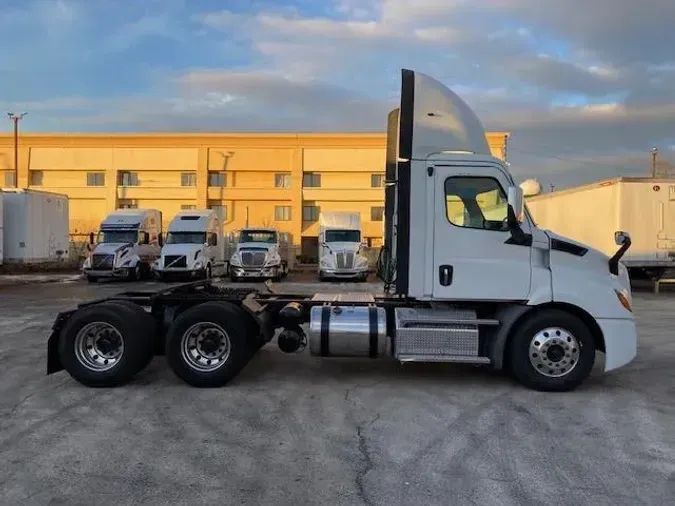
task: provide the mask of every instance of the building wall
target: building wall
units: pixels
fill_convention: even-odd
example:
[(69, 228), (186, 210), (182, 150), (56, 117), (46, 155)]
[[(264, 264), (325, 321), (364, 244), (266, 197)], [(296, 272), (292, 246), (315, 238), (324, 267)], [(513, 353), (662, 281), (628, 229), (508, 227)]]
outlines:
[[(25, 134), (20, 136), (17, 186), (64, 193), (70, 197), (70, 226), (72, 234), (81, 235), (97, 230), (100, 222), (108, 212), (125, 205), (160, 209), (165, 226), (183, 206), (208, 207), (223, 206), (225, 231), (233, 231), (245, 226), (273, 226), (288, 234), (294, 244), (299, 245), (302, 237), (317, 236), (317, 222), (303, 219), (303, 207), (316, 206), (323, 210), (341, 210), (361, 213), (365, 236), (375, 245), (381, 244), (382, 222), (371, 220), (372, 208), (383, 207), (384, 188), (371, 186), (371, 174), (384, 174), (385, 134), (115, 134), (55, 135)], [(11, 186), (14, 178), (13, 137), (0, 135), (0, 186)], [(488, 141), (494, 156), (504, 158), (507, 133), (488, 133)], [(303, 174), (311, 184), (312, 173), (320, 176), (320, 187), (303, 187)], [(124, 186), (123, 172), (130, 172), (134, 186)], [(275, 186), (277, 179), (290, 186)], [(312, 218), (311, 210), (307, 209), (306, 217)]]

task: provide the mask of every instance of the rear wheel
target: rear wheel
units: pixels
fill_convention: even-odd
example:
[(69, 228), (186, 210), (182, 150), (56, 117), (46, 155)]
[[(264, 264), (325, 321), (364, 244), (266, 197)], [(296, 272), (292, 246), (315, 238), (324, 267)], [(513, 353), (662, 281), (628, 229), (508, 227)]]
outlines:
[(591, 372), (595, 359), (595, 345), (593, 337), (587, 326), (577, 317), (567, 312), (555, 309), (548, 309), (535, 312), (517, 328), (509, 343), (509, 365), (512, 373), (518, 381), (529, 388), (542, 391), (569, 391), (578, 387)]
[(152, 339), (144, 325), (139, 325), (131, 308), (111, 302), (107, 302), (83, 308), (74, 313), (61, 331), (58, 348), (61, 362), (68, 373), (79, 382), (89, 387), (112, 387), (125, 384), (147, 364), (147, 351), (151, 345)]
[(252, 357), (253, 345), (250, 341), (242, 310), (230, 304), (222, 302), (206, 302), (188, 309), (176, 319), (169, 331), (166, 344), (166, 354), (169, 365), (176, 375), (188, 384), (197, 387), (220, 387), (225, 385), (239, 373)]
[(140, 368), (137, 372), (144, 370), (152, 360), (155, 354), (156, 340), (156, 328), (154, 318), (149, 314), (139, 305), (126, 300), (114, 300), (109, 302), (123, 307), (132, 312), (134, 320), (148, 338), (144, 357), (139, 366)]

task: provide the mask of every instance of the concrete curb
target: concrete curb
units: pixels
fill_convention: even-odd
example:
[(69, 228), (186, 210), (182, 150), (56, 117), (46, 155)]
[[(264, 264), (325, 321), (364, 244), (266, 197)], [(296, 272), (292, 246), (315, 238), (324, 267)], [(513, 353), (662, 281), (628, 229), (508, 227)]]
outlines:
[(18, 274), (16, 275), (0, 275), (0, 288), (23, 285), (35, 284), (58, 283), (71, 283), (82, 279), (81, 274)]

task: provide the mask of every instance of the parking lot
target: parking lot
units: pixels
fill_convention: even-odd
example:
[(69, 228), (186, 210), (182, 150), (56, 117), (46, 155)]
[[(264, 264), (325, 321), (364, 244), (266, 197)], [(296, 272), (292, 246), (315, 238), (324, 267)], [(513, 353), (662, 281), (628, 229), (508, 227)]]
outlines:
[[(118, 389), (89, 389), (73, 381), (65, 371), (46, 377), (46, 340), (56, 313), (81, 301), (132, 288), (156, 289), (163, 285), (153, 282), (88, 284), (79, 280), (60, 283), (3, 287), (0, 299), (0, 504), (181, 504), (472, 505), (586, 504), (603, 505), (672, 504), (675, 493), (675, 295), (635, 293), (635, 305), (640, 339), (637, 359), (625, 368), (603, 375), (599, 370), (577, 391), (561, 395), (528, 391), (505, 376), (473, 367), (437, 364), (402, 364), (392, 361), (317, 359), (307, 353), (286, 356), (270, 342), (228, 388), (196, 390), (178, 380), (159, 357), (129, 385)], [(317, 285), (286, 283), (291, 290), (318, 290)], [(345, 290), (346, 286), (326, 284), (320, 289)], [(355, 284), (349, 290), (373, 288), (368, 284)]]

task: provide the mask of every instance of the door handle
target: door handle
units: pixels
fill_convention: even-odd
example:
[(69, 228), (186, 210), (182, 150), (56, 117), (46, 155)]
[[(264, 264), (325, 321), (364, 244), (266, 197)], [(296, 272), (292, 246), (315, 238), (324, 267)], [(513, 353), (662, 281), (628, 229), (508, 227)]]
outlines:
[(452, 284), (453, 272), (453, 267), (449, 265), (440, 265), (439, 268), (439, 281), (441, 286), (448, 286)]

